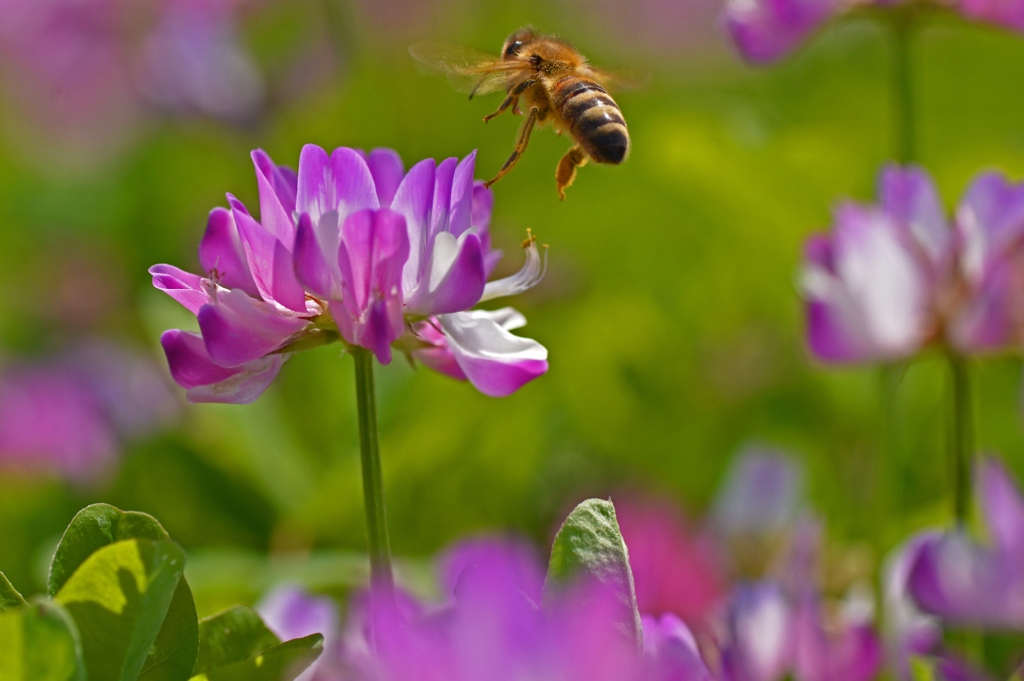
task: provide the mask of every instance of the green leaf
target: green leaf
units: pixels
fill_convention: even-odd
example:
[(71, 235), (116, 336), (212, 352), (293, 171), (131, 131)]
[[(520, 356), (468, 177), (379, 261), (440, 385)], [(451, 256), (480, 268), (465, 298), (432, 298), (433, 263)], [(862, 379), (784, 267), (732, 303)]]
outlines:
[(165, 618), (144, 665), (139, 681), (186, 681), (192, 674), (195, 666), (199, 648), (199, 628), (198, 617), (192, 593), (186, 580), (182, 576), (177, 585)]
[(74, 622), (65, 610), (55, 602), (39, 599), (24, 607), (8, 610), (0, 615), (0, 679), (7, 681), (85, 681), (85, 668), (82, 662), (82, 649)]
[(50, 597), (55, 596), (75, 570), (91, 555), (100, 548), (126, 539), (145, 539), (155, 541), (170, 539), (169, 535), (156, 519), (147, 514), (138, 512), (124, 512), (108, 504), (93, 504), (81, 510), (72, 520), (58, 545), (51, 563), (48, 588)]
[(25, 600), (4, 575), (0, 572), (0, 613), (10, 609), (20, 607), (26, 604)]
[(75, 621), (81, 634), (84, 657), (89, 679), (107, 681), (136, 681), (144, 667), (149, 653), (167, 615), (185, 564), (185, 553), (174, 542), (134, 539), (114, 543), (97, 550), (85, 560), (64, 584), (55, 599), (65, 606)]
[(553, 594), (580, 578), (594, 579), (613, 589), (622, 605), (620, 626), (642, 649), (642, 626), (636, 600), (633, 578), (628, 558), (628, 552), (619, 528), (613, 504), (607, 500), (591, 499), (580, 503), (566, 519), (554, 540), (545, 583), (545, 599), (549, 600)]
[(256, 611), (247, 606), (236, 606), (230, 609), (205, 619), (199, 624), (200, 638), (200, 646), (194, 674), (198, 674), (239, 662), (253, 659), (263, 652), (282, 642), (268, 629)]
[[(157, 541), (170, 539), (168, 533), (156, 519), (146, 513), (122, 511), (108, 504), (93, 504), (81, 510), (69, 524), (56, 550), (51, 566), (49, 581), (50, 594), (55, 595), (80, 565), (97, 550), (119, 541), (137, 539)], [(186, 681), (192, 673), (198, 651), (198, 619), (192, 593), (183, 577), (178, 583), (164, 622), (148, 656), (140, 676), (140, 681)]]
[(302, 638), (296, 639), (271, 647), (252, 659), (238, 662), (201, 673), (193, 677), (193, 681), (292, 681), (320, 656), (323, 646), (323, 638), (319, 633)]

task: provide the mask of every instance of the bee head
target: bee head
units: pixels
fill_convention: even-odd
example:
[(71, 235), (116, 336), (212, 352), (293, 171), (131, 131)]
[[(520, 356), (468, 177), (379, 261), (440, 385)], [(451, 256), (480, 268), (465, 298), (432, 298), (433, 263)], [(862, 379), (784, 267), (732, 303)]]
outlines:
[(512, 59), (518, 56), (522, 47), (526, 44), (532, 41), (535, 37), (534, 31), (530, 28), (523, 28), (513, 33), (505, 42), (502, 49), (502, 59)]

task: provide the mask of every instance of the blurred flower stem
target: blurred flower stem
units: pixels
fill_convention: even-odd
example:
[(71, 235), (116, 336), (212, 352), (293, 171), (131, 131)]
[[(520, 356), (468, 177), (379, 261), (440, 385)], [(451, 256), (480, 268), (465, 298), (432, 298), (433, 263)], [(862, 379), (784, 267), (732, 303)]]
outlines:
[(387, 527), (382, 474), (380, 459), (374, 379), (374, 354), (363, 347), (353, 346), (351, 350), (355, 367), (357, 403), (365, 510), (372, 585), (375, 594), (384, 594), (387, 599), (393, 594), (394, 586), (389, 538)]
[(898, 162), (903, 165), (916, 161), (915, 114), (911, 48), (914, 28), (914, 12), (910, 10), (902, 12), (893, 12), (887, 15), (891, 20), (893, 60), (892, 65), (892, 86), (895, 156)]
[(953, 480), (954, 496), (954, 511), (957, 524), (962, 527), (966, 525), (971, 504), (971, 458), (973, 447), (973, 407), (968, 363), (966, 358), (952, 351), (948, 355), (950, 374), (949, 391), (950, 399), (949, 428), (948, 441)]
[[(894, 151), (896, 160), (903, 166), (915, 161), (915, 109), (913, 99), (911, 46), (914, 16), (910, 11), (887, 13), (892, 37), (892, 110)], [(903, 501), (898, 497), (903, 489), (904, 466), (899, 445), (896, 412), (898, 387), (906, 367), (906, 363), (892, 362), (883, 365), (880, 372), (882, 417), (882, 450), (890, 468), (895, 470), (896, 476), (883, 475), (882, 467), (875, 473), (889, 482), (890, 489), (879, 490), (880, 504), (883, 516), (900, 508)]]

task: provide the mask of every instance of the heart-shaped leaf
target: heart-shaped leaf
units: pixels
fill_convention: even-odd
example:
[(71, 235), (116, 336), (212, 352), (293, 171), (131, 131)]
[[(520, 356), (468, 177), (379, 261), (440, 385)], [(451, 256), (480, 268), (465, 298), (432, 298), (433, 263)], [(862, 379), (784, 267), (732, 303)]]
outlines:
[(590, 499), (578, 505), (570, 514), (561, 527), (554, 540), (544, 589), (546, 599), (570, 583), (582, 579), (592, 579), (613, 590), (622, 607), (620, 624), (635, 641), (638, 647), (642, 648), (642, 626), (636, 600), (633, 578), (628, 558), (628, 552), (619, 528), (613, 504), (608, 500)]
[(20, 607), (26, 604), (25, 600), (4, 575), (0, 572), (0, 613), (10, 609)]
[(40, 599), (22, 607), (10, 609), (0, 615), (0, 679), (7, 681), (85, 681), (85, 669), (82, 659), (82, 651), (74, 621), (60, 605), (54, 602)]
[(210, 670), (193, 677), (193, 681), (292, 681), (315, 661), (322, 652), (323, 638), (319, 633), (304, 637), (281, 643), (270, 648), (253, 658)]
[(84, 658), (89, 678), (107, 681), (137, 681), (145, 665), (150, 651), (167, 615), (185, 564), (185, 553), (174, 542), (133, 539), (114, 543), (101, 548), (88, 557), (67, 580), (54, 599), (65, 606), (77, 624), (81, 637)]
[(205, 619), (199, 624), (200, 636), (200, 647), (194, 673), (198, 674), (236, 663), (253, 659), (266, 650), (281, 643), (278, 637), (269, 630), (255, 610), (245, 606), (236, 606), (230, 609)]
[[(68, 526), (58, 546), (51, 564), (49, 587), (51, 595), (55, 595), (74, 572), (87, 558), (99, 549), (119, 541), (137, 539), (157, 541), (170, 539), (168, 533), (156, 519), (146, 513), (122, 511), (108, 504), (93, 504), (80, 511)], [(139, 676), (139, 681), (186, 681), (192, 674), (198, 651), (198, 619), (192, 593), (183, 577), (178, 584), (163, 624)]]

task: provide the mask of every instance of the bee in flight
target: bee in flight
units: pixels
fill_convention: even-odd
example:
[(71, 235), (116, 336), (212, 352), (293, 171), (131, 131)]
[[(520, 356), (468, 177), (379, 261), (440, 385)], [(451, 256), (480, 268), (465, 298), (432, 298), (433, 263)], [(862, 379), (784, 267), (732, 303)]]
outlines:
[(557, 188), (561, 198), (565, 199), (565, 188), (573, 184), (577, 169), (591, 160), (597, 163), (617, 165), (627, 157), (630, 146), (628, 131), (620, 109), (604, 87), (620, 80), (609, 73), (591, 66), (575, 48), (556, 37), (537, 34), (531, 27), (515, 31), (505, 42), (500, 58), (462, 46), (424, 43), (412, 46), (409, 52), (420, 62), (447, 75), (455, 88), (469, 93), (470, 98), (503, 89), (507, 95), (496, 111), (484, 117), (484, 123), (510, 108), (520, 116), (519, 99), (525, 100), (529, 112), (518, 133), (513, 152), (494, 178), (484, 184), (489, 187), (509, 172), (526, 150), (534, 125), (552, 123), (558, 134), (567, 133), (576, 143), (559, 161), (556, 173)]

